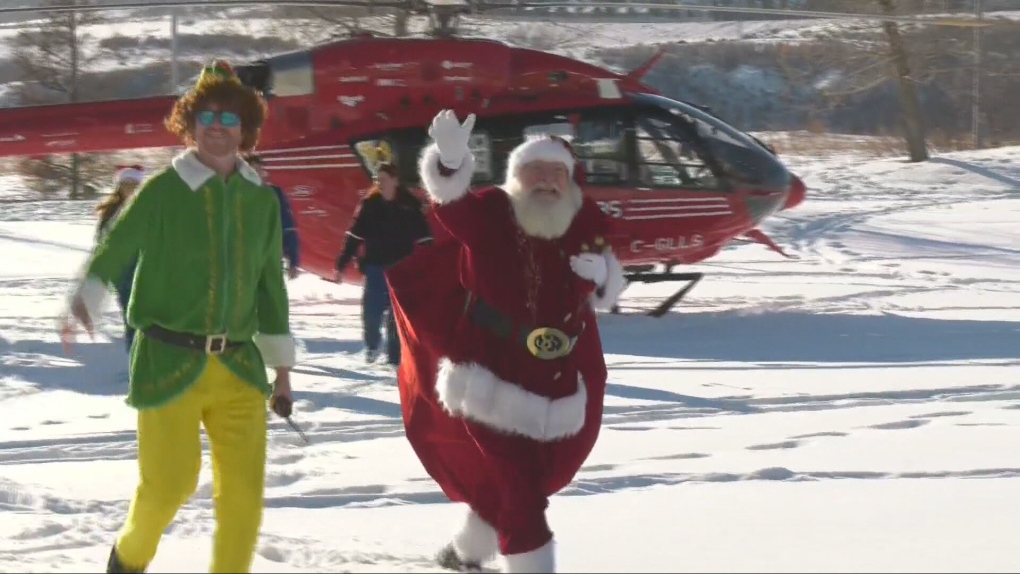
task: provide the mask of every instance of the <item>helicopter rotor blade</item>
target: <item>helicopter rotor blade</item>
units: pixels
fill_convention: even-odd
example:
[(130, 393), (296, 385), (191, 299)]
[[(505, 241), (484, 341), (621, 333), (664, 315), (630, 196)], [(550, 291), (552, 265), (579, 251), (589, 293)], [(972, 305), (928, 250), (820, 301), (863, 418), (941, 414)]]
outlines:
[(51, 12), (86, 12), (108, 10), (201, 7), (206, 8), (228, 8), (257, 6), (322, 8), (341, 7), (390, 8), (422, 13), (435, 9), (456, 7), (468, 12), (476, 13), (502, 9), (546, 9), (551, 8), (654, 9), (664, 11), (690, 11), (790, 16), (800, 18), (846, 20), (866, 20), (880, 22), (896, 22), (958, 27), (1020, 27), (1020, 21), (994, 18), (979, 18), (970, 16), (938, 17), (933, 16), (869, 14), (794, 9), (717, 6), (687, 3), (680, 0), (666, 2), (592, 1), (581, 4), (568, 1), (486, 0), (461, 0), (452, 4), (449, 0), (168, 0), (159, 4), (143, 3), (137, 0), (124, 0), (82, 5), (0, 7), (0, 14), (9, 14)]
[(184, 8), (188, 7), (221, 8), (264, 6), (322, 8), (341, 7), (389, 8), (406, 8), (409, 2), (362, 0), (170, 0), (156, 4), (127, 0), (118, 2), (110, 2), (97, 4), (45, 6), (0, 7), (0, 14), (39, 13), (91, 12), (108, 10)]
[(665, 11), (691, 11), (771, 15), (782, 15), (801, 18), (847, 20), (867, 20), (881, 22), (888, 21), (958, 27), (967, 27), (1020, 26), (1020, 21), (1003, 19), (981, 18), (962, 16), (948, 17), (872, 14), (807, 10), (703, 5), (686, 3), (682, 1), (672, 1), (668, 4), (655, 2), (599, 1), (586, 3), (546, 1), (532, 2), (522, 1), (517, 3), (512, 7), (537, 9), (548, 8), (600, 8), (615, 9), (630, 8), (653, 9)]

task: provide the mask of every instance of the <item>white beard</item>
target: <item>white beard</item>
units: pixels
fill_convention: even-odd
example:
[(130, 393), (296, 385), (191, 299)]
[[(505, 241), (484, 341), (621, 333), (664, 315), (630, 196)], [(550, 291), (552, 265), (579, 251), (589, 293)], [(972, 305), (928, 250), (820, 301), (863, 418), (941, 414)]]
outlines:
[(503, 186), (511, 201), (518, 224), (527, 235), (545, 239), (555, 239), (564, 235), (569, 228), (582, 203), (583, 196), (580, 187), (571, 180), (567, 193), (551, 204), (540, 202), (533, 199), (529, 191), (524, 190), (519, 180), (514, 179)]

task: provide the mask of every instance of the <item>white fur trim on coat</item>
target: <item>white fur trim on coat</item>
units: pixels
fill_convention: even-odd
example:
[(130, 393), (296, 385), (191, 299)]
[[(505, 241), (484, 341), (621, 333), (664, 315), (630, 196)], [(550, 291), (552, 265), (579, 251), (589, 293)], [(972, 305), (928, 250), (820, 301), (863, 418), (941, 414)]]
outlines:
[[(192, 191), (197, 191), (202, 185), (217, 173), (199, 160), (195, 149), (188, 149), (172, 159), (171, 165), (181, 178)], [(236, 159), (236, 168), (241, 176), (256, 185), (261, 185), (261, 179), (257, 172), (246, 162), (240, 158)]]
[(607, 250), (604, 254), (607, 270), (607, 278), (602, 290), (602, 296), (599, 296), (597, 292), (592, 294), (591, 301), (593, 307), (599, 310), (608, 311), (617, 303), (627, 285), (622, 266), (618, 260), (612, 252)]
[(110, 293), (108, 286), (99, 279), (93, 276), (89, 276), (79, 281), (79, 282), (72, 291), (68, 300), (66, 312), (68, 316), (73, 316), (72, 311), (73, 302), (75, 297), (80, 297), (93, 324), (94, 330), (100, 324), (104, 305)]
[(254, 341), (262, 356), (265, 364), (268, 368), (287, 367), (293, 367), (296, 362), (296, 344), (292, 336), (288, 334), (272, 334), (256, 333), (254, 337)]
[(519, 168), (532, 161), (539, 160), (551, 162), (560, 162), (567, 166), (569, 174), (572, 178), (575, 160), (570, 150), (559, 141), (551, 138), (547, 135), (529, 137), (510, 152), (507, 162), (506, 182), (512, 181), (517, 177)]
[(488, 369), (475, 363), (455, 364), (445, 357), (440, 361), (436, 384), (436, 391), (439, 401), (447, 412), (454, 416), (467, 418), (501, 432), (523, 436), (542, 442), (550, 442), (565, 439), (577, 434), (584, 427), (587, 398), (585, 385), (579, 373), (576, 393), (559, 399), (551, 399), (528, 391), (516, 384), (502, 380)]
[(509, 555), (505, 556), (505, 565), (504, 572), (513, 573), (545, 574), (555, 572), (555, 560), (554, 541), (552, 539), (544, 545), (534, 550), (522, 553)]
[(443, 204), (458, 200), (467, 194), (475, 170), (475, 158), (469, 151), (460, 165), (450, 176), (442, 176), (439, 169), (440, 161), (439, 147), (433, 143), (425, 148), (419, 160), (419, 175), (425, 190), (431, 199), (436, 203)]
[(469, 510), (465, 518), (464, 522), (454, 536), (452, 543), (455, 551), (462, 562), (468, 562), (483, 563), (495, 556), (498, 551), (498, 535), (494, 527), (481, 518), (476, 512)]

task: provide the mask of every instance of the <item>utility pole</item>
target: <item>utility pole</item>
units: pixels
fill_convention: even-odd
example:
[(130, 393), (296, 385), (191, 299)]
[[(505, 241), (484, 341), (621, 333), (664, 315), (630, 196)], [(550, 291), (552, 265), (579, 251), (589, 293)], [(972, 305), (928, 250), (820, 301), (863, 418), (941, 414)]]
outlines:
[(170, 94), (176, 94), (180, 82), (179, 77), (179, 69), (178, 58), (179, 54), (178, 41), (178, 13), (176, 9), (172, 9), (171, 18), (171, 34), (172, 38), (171, 48), (172, 52), (171, 65), (171, 79)]
[(980, 150), (983, 146), (981, 127), (980, 94), (980, 87), (982, 68), (982, 47), (983, 21), (982, 0), (974, 0), (974, 7), (975, 15), (978, 21), (973, 33), (974, 66), (973, 71), (972, 102), (972, 136), (974, 148)]

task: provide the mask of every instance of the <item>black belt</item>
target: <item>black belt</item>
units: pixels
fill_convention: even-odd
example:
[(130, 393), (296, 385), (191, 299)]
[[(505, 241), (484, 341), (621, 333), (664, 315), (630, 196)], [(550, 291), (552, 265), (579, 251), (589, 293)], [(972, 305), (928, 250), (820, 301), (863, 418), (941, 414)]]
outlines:
[(237, 348), (246, 342), (228, 340), (225, 335), (197, 335), (173, 331), (154, 325), (143, 329), (144, 335), (155, 340), (181, 347), (202, 351), (210, 355), (221, 355), (226, 349)]
[(469, 314), (473, 322), (487, 329), (499, 338), (513, 342), (521, 346), (536, 358), (544, 360), (558, 359), (570, 355), (580, 335), (569, 336), (559, 329), (552, 327), (533, 327), (526, 325), (515, 325), (512, 319), (494, 308), (468, 291), (465, 312), (470, 308)]

